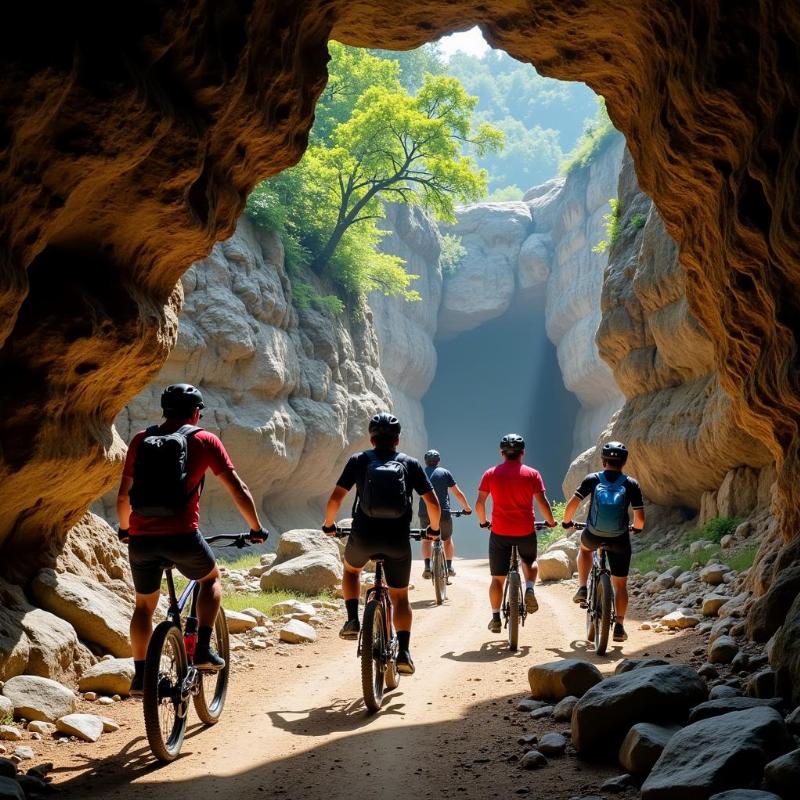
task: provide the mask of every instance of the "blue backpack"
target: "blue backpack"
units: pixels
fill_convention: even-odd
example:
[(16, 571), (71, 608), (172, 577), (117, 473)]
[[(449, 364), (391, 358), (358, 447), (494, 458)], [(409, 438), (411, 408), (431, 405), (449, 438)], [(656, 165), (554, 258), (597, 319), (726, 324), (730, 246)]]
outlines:
[(596, 473), (599, 482), (594, 490), (587, 521), (587, 526), (590, 532), (600, 537), (614, 537), (624, 535), (628, 530), (629, 523), (628, 508), (628, 499), (625, 486), (626, 475), (621, 473), (615, 481), (608, 481), (603, 471)]

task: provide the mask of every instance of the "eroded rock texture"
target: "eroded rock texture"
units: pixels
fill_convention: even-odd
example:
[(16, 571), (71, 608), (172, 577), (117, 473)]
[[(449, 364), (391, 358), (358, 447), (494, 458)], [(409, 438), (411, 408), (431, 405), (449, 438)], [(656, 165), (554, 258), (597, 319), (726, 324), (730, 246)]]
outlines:
[[(627, 137), (642, 189), (655, 200), (669, 233), (680, 244), (689, 307), (709, 334), (722, 388), (731, 396), (731, 415), (778, 458), (778, 508), (785, 533), (795, 530), (800, 519), (800, 457), (797, 335), (800, 240), (798, 204), (800, 11), (777, 0), (754, 3), (631, 4), (625, 0), (466, 0), (444, 4), (436, 0), (407, 0), (400, 15), (395, 5), (371, 0), (238, 3), (195, 0), (179, 7), (127, 2), (78, 8), (28, 2), (3, 26), (0, 89), (0, 367), (2, 371), (0, 547), (36, 561), (109, 483), (117, 450), (110, 424), (123, 405), (153, 377), (174, 341), (179, 276), (217, 240), (231, 233), (250, 186), (300, 157), (325, 75), (325, 42), (330, 36), (352, 45), (410, 48), (450, 30), (481, 24), (491, 42), (555, 78), (584, 80), (607, 99), (610, 116)], [(3, 560), (24, 572), (22, 558)]]

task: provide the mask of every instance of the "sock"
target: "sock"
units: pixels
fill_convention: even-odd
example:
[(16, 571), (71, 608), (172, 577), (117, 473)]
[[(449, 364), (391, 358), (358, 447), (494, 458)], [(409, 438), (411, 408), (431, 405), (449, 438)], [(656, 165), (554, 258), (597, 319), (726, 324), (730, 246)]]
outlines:
[(212, 633), (212, 628), (209, 626), (200, 626), (198, 629), (197, 650), (200, 652), (204, 652), (208, 650), (210, 646), (210, 641)]
[(353, 599), (345, 600), (345, 604), (347, 613), (347, 617), (348, 621), (354, 620), (358, 620), (358, 610), (359, 602), (358, 598)]
[(526, 581), (526, 591), (529, 590), (534, 591), (534, 581)]
[(400, 651), (408, 651), (410, 643), (410, 631), (397, 631), (398, 646)]
[(452, 559), (447, 559), (446, 562), (448, 570), (451, 569), (452, 569)]
[(145, 659), (141, 660), (134, 660), (135, 676), (139, 678), (143, 677), (145, 665)]
[(616, 619), (616, 623), (622, 626), (623, 626), (624, 622), (624, 617), (621, 617), (617, 616)]
[(429, 570), (431, 567), (431, 559), (429, 558), (425, 558), (424, 561), (424, 567)]
[(494, 620), (500, 620), (500, 609), (492, 609), (492, 616)]

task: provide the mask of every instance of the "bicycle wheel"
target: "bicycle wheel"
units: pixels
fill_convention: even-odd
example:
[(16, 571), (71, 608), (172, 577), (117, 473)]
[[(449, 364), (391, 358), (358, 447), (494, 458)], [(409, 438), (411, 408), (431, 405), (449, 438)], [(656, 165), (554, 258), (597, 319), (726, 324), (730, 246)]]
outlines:
[(440, 549), (436, 548), (433, 553), (432, 570), (432, 574), (435, 594), (436, 604), (441, 605), (446, 598), (447, 574), (446, 562)]
[(211, 645), (225, 661), (225, 667), (217, 672), (201, 672), (199, 691), (194, 696), (194, 706), (197, 714), (201, 721), (208, 725), (214, 725), (221, 716), (225, 701), (229, 681), (230, 667), (229, 635), (224, 611), (220, 609), (214, 625), (211, 641)]
[(390, 690), (394, 690), (398, 688), (400, 681), (401, 673), (397, 670), (396, 655), (396, 639), (393, 648), (389, 648), (388, 651), (385, 674), (385, 680), (386, 688)]
[(387, 645), (385, 637), (385, 628), (383, 606), (376, 600), (372, 600), (367, 604), (364, 614), (364, 623), (362, 629), (361, 652), (361, 670), (363, 695), (366, 707), (371, 712), (378, 712), (382, 701), (384, 682), (384, 661)]
[(513, 572), (508, 575), (507, 581), (508, 583), (508, 600), (507, 629), (509, 649), (513, 651), (517, 650), (518, 644), (520, 619), (521, 591), (520, 577), (518, 573)]
[(597, 606), (595, 632), (595, 652), (599, 655), (604, 655), (607, 649), (612, 612), (612, 589), (609, 574), (603, 573), (599, 577), (597, 588)]
[(169, 621), (164, 621), (157, 626), (151, 638), (146, 655), (143, 692), (143, 707), (146, 733), (152, 752), (160, 761), (167, 762), (174, 760), (180, 752), (186, 728), (188, 704), (182, 697), (182, 688), (188, 673), (188, 663), (181, 630)]
[(596, 620), (595, 616), (597, 607), (597, 601), (595, 589), (596, 583), (592, 576), (589, 578), (586, 605), (586, 638), (587, 642), (594, 642), (596, 624)]

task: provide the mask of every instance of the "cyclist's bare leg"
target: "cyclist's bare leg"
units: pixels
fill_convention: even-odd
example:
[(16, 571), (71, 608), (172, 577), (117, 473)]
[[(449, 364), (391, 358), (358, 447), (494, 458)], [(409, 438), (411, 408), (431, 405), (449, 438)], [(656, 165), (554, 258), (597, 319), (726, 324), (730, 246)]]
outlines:
[(408, 596), (408, 587), (400, 589), (389, 588), (389, 593), (393, 608), (394, 627), (398, 631), (410, 631), (412, 624), (412, 610)]
[(150, 594), (144, 594), (136, 593), (135, 606), (130, 625), (130, 634), (133, 659), (141, 662), (145, 659), (148, 645), (152, 632), (152, 619), (160, 597), (160, 590)]
[(500, 576), (491, 576), (491, 581), (489, 589), (490, 604), (492, 609), (497, 609), (501, 608), (503, 599), (503, 592), (505, 581), (505, 575)]
[(445, 557), (448, 560), (452, 560), (454, 557), (454, 545), (452, 537), (443, 542)]
[(578, 585), (582, 587), (586, 586), (591, 568), (592, 562), (592, 551), (581, 544), (577, 559), (578, 575), (579, 573)]
[(343, 563), (344, 569), (342, 584), (342, 594), (345, 601), (359, 598), (360, 594), (360, 576), (362, 568), (353, 567), (345, 559)]
[(521, 560), (522, 570), (527, 583), (527, 581), (535, 582), (538, 576), (538, 562), (534, 561), (529, 564)]
[(219, 568), (215, 567), (210, 573), (198, 581), (199, 587), (197, 606), (198, 626), (203, 627), (213, 627), (221, 605), (222, 593), (221, 579)]
[(432, 555), (432, 542), (429, 540), (422, 540), (421, 545), (422, 555), (424, 559), (429, 560)]
[(627, 577), (618, 577), (612, 576), (611, 580), (614, 592), (616, 615), (616, 619), (621, 625), (624, 621), (624, 619), (627, 609), (629, 600), (627, 586)]

